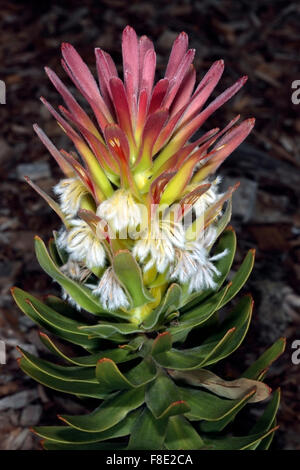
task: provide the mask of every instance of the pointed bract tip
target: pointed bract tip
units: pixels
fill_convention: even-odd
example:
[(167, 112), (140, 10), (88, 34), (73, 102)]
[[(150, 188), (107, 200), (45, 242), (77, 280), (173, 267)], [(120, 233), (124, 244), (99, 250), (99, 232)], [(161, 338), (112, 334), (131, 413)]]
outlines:
[(179, 400), (174, 402), (170, 405), (173, 406), (171, 407), (182, 404), (186, 404), (187, 406), (187, 402), (184, 400)]
[(65, 423), (67, 423), (68, 424), (65, 418), (62, 416), (58, 414), (56, 415), (58, 419), (59, 419)]
[(136, 34), (136, 32), (132, 26), (128, 25), (124, 28), (122, 35), (123, 33), (123, 35), (126, 34), (132, 34), (132, 33)]
[(24, 353), (23, 352), (19, 346), (16, 346), (17, 351), (21, 354), (22, 357), (24, 357)]
[(112, 359), (108, 358), (104, 358), (106, 357), (99, 359), (97, 362), (97, 364), (103, 363), (107, 362), (115, 364), (114, 363), (114, 361)]
[(185, 31), (181, 31), (177, 37), (175, 41), (181, 40), (185, 39), (183, 40), (186, 40), (188, 39), (188, 35)]
[(73, 49), (73, 47), (70, 43), (66, 42), (63, 42), (61, 45), (61, 50), (63, 51), (69, 49)]

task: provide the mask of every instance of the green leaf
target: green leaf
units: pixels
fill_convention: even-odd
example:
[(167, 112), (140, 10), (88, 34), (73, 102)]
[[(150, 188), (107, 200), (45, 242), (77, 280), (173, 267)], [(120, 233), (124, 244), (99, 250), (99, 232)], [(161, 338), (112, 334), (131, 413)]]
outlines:
[(156, 419), (149, 410), (145, 408), (136, 421), (133, 427), (130, 438), (127, 450), (159, 450), (163, 448), (163, 444), (165, 437), (168, 421), (167, 419)]
[(81, 323), (62, 316), (38, 300), (30, 294), (18, 288), (12, 288), (12, 294), (14, 299), (21, 310), (30, 318), (41, 327), (46, 329), (60, 338), (64, 339), (73, 343), (81, 346), (89, 350), (93, 348), (100, 348), (100, 341), (98, 340), (88, 338), (87, 333), (80, 332), (77, 328)]
[(52, 238), (50, 238), (48, 243), (48, 247), (50, 255), (53, 261), (57, 266), (61, 266), (62, 264), (61, 259), (58, 252), (56, 247), (55, 240)]
[(261, 442), (261, 440), (267, 437), (277, 429), (276, 427), (271, 430), (253, 435), (237, 437), (227, 437), (217, 438), (211, 439), (204, 437), (204, 442), (206, 450), (246, 450), (250, 448), (254, 445)]
[[(259, 444), (255, 448), (258, 450), (268, 450), (273, 440), (275, 433), (275, 431), (271, 432), (266, 438), (262, 439)], [(276, 420), (275, 418), (272, 424), (271, 423), (271, 428), (276, 428)]]
[(166, 293), (163, 298), (163, 302), (155, 309), (154, 309), (143, 323), (142, 326), (146, 329), (152, 329), (172, 312), (178, 308), (180, 304), (180, 302), (182, 291), (181, 287), (177, 284), (173, 283), (169, 287)]
[(209, 432), (217, 433), (223, 430), (229, 423), (233, 421), (238, 412), (242, 410), (253, 396), (255, 393), (255, 389), (253, 391), (247, 394), (240, 400), (238, 402), (226, 415), (220, 419), (216, 421), (202, 421), (200, 424), (200, 430), (206, 433)]
[(34, 433), (40, 437), (50, 441), (66, 444), (85, 444), (98, 442), (113, 438), (121, 437), (130, 434), (132, 427), (138, 416), (139, 412), (134, 412), (127, 415), (121, 422), (110, 428), (104, 431), (95, 433), (79, 431), (79, 430), (66, 426), (43, 426), (33, 427)]
[(192, 329), (206, 322), (214, 313), (219, 307), (226, 293), (230, 286), (230, 284), (198, 306), (181, 315), (178, 321), (178, 325), (169, 327), (167, 330), (172, 334), (173, 340), (175, 342), (181, 338), (184, 333), (188, 332)]
[(28, 375), (41, 384), (64, 393), (95, 398), (106, 398), (108, 394), (99, 393), (98, 391), (99, 385), (85, 381), (68, 381), (64, 379), (55, 378), (45, 373), (39, 369), (30, 362), (24, 357), (19, 361), (20, 368)]
[(195, 349), (203, 352), (207, 349), (207, 355), (201, 366), (207, 366), (220, 361), (234, 352), (241, 344), (248, 330), (251, 318), (253, 307), (253, 301), (250, 295), (244, 296), (222, 324), (219, 330), (213, 335), (203, 342), (200, 347)]
[(120, 342), (125, 342), (126, 338), (122, 335), (130, 335), (136, 333), (140, 333), (144, 331), (134, 324), (124, 323), (112, 323), (100, 322), (96, 325), (84, 326), (80, 326), (79, 330), (90, 334), (93, 336), (97, 337), (112, 339), (112, 337), (116, 338), (120, 338)]
[(117, 363), (127, 362), (128, 361), (134, 359), (138, 356), (132, 352), (132, 350), (121, 347), (114, 349), (107, 350), (85, 356), (79, 357), (72, 357), (68, 356), (62, 352), (50, 338), (44, 333), (40, 332), (40, 338), (44, 345), (52, 352), (63, 359), (72, 364), (84, 367), (95, 367), (98, 361), (104, 357), (108, 358), (112, 360)]
[(69, 256), (69, 254), (63, 248), (59, 247), (59, 244), (57, 243), (58, 233), (57, 231), (53, 231), (53, 235), (57, 252), (61, 261), (61, 263), (58, 263), (63, 265), (67, 263)]
[(146, 402), (147, 406), (151, 411), (155, 418), (160, 419), (164, 417), (185, 413), (191, 408), (182, 400), (180, 391), (169, 377), (162, 371), (161, 371), (157, 378), (146, 387)]
[(252, 379), (258, 379), (258, 376), (267, 368), (284, 352), (286, 344), (286, 338), (279, 338), (275, 343), (262, 354), (260, 358), (251, 365), (241, 376)]
[(152, 355), (155, 356), (171, 349), (172, 345), (172, 337), (170, 333), (168, 332), (163, 332), (156, 337), (152, 344)]
[(156, 368), (152, 360), (145, 359), (138, 365), (125, 374), (123, 374), (112, 360), (107, 358), (103, 358), (98, 361), (96, 368), (96, 376), (100, 386), (100, 390), (101, 390), (107, 393), (112, 391), (133, 389), (152, 381), (156, 375)]
[(260, 443), (272, 434), (273, 434), (277, 427), (273, 427), (274, 422), (280, 401), (280, 392), (278, 389), (274, 394), (265, 411), (262, 416), (251, 430), (249, 436), (236, 437), (232, 437), (209, 439), (204, 438), (205, 444), (212, 450), (235, 450), (254, 449), (258, 447)]
[(226, 357), (239, 347), (248, 329), (251, 317), (253, 303), (251, 296), (245, 296), (234, 309), (216, 333), (203, 342), (201, 346), (184, 350), (172, 349), (168, 351), (155, 355), (155, 360), (162, 366), (169, 369), (180, 370), (188, 370), (197, 369), (217, 362)]
[(150, 294), (145, 288), (143, 282), (142, 273), (140, 268), (138, 264), (129, 251), (125, 250), (124, 251), (120, 251), (114, 256), (112, 264), (115, 273), (123, 287), (125, 288), (129, 296), (132, 301), (132, 308), (135, 308), (141, 306), (154, 300), (154, 299)]
[(281, 389), (277, 389), (274, 393), (272, 398), (268, 404), (263, 414), (257, 422), (251, 429), (250, 433), (255, 434), (260, 432), (267, 431), (271, 428), (273, 422), (276, 417), (276, 413), (277, 413), (280, 402), (281, 395), (280, 390)]
[(220, 398), (210, 393), (200, 390), (189, 388), (185, 388), (181, 387), (180, 389), (182, 397), (188, 404), (190, 406), (190, 410), (186, 415), (187, 419), (212, 421), (214, 422), (222, 419), (232, 413), (242, 404), (249, 401), (255, 392), (256, 391), (252, 390), (239, 399), (231, 400)]
[(234, 298), (244, 285), (248, 279), (251, 272), (253, 268), (255, 256), (255, 250), (251, 249), (246, 256), (242, 264), (235, 275), (232, 280), (232, 284), (223, 300), (222, 304), (221, 304), (220, 308), (227, 304), (232, 298)]
[(48, 253), (44, 243), (37, 235), (35, 238), (35, 248), (38, 261), (43, 270), (51, 277), (58, 282), (73, 299), (84, 309), (91, 313), (98, 314), (103, 312), (107, 312), (100, 304), (93, 295), (89, 289), (69, 278), (60, 271), (51, 258)]
[(63, 300), (60, 298), (53, 295), (48, 295), (43, 297), (43, 303), (44, 303), (55, 311), (59, 313), (65, 317), (78, 320), (81, 321), (86, 322), (86, 316), (71, 306), (68, 302)]
[(194, 428), (184, 417), (180, 416), (172, 416), (169, 420), (165, 442), (165, 447), (170, 450), (198, 450), (202, 448), (204, 444), (200, 436)]
[(76, 429), (88, 432), (97, 432), (104, 431), (114, 426), (127, 416), (128, 413), (136, 409), (144, 403), (144, 395), (145, 391), (143, 386), (139, 388), (129, 391), (121, 392), (106, 400), (95, 410), (91, 413), (87, 415), (77, 416), (64, 415), (59, 417), (68, 424)]
[(19, 350), (24, 358), (35, 368), (43, 373), (52, 377), (67, 381), (74, 382), (80, 381), (88, 383), (98, 384), (95, 374), (94, 369), (85, 367), (71, 366), (64, 366), (58, 365), (43, 359), (41, 359), (20, 348)]

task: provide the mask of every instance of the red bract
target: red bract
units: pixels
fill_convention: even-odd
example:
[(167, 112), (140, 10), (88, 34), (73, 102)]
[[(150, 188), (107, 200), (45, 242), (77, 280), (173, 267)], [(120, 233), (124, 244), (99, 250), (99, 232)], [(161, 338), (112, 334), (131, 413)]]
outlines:
[[(210, 116), (243, 86), (248, 77), (242, 77), (205, 107), (207, 101), (222, 76), (224, 65), (222, 60), (216, 60), (195, 89), (195, 71), (192, 63), (196, 52), (188, 47), (188, 35), (182, 31), (174, 42), (164, 77), (155, 84), (156, 54), (152, 42), (145, 36), (138, 38), (133, 28), (127, 26), (123, 32), (122, 44), (123, 66), (123, 81), (118, 75), (117, 69), (110, 55), (99, 48), (95, 49), (98, 84), (87, 66), (71, 44), (62, 43), (62, 65), (73, 83), (89, 104), (95, 117), (93, 121), (54, 72), (46, 66), (46, 72), (64, 101), (66, 107), (60, 106), (58, 112), (42, 97), (43, 102), (72, 141), (84, 164), (84, 168), (65, 151), (59, 152), (40, 129), (35, 125), (36, 132), (54, 157), (67, 177), (76, 172), (98, 204), (112, 195), (114, 187), (130, 188), (138, 199), (149, 191), (150, 186), (163, 173), (175, 173), (184, 167), (181, 194), (190, 182), (197, 164), (206, 157), (205, 163), (194, 177), (197, 182), (214, 172), (219, 165), (248, 135), (254, 124), (253, 118), (235, 127), (237, 117), (219, 133), (215, 128), (191, 144), (189, 140)], [(219, 142), (214, 142), (226, 132)], [(215, 148), (209, 149), (215, 143)]]

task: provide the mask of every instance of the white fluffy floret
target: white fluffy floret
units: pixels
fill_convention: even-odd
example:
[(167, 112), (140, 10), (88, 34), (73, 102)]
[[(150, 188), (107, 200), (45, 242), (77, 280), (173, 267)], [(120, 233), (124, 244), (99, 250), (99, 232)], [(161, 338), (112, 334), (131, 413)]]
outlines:
[(91, 288), (94, 295), (99, 297), (102, 304), (106, 309), (112, 311), (116, 310), (120, 308), (128, 308), (130, 304), (123, 288), (116, 277), (113, 271), (112, 267), (108, 267), (104, 273), (99, 283), (96, 287), (94, 286), (87, 286)]
[(128, 228), (130, 230), (135, 230), (141, 222), (142, 217), (139, 205), (135, 201), (131, 193), (127, 190), (119, 189), (112, 196), (101, 203), (97, 209), (97, 215), (106, 221), (114, 231), (118, 232)]
[(74, 219), (72, 222), (72, 226), (65, 240), (67, 250), (73, 260), (77, 261), (84, 262), (88, 268), (99, 267), (103, 267), (105, 263), (105, 251), (101, 241), (85, 221), (78, 219)]
[(201, 240), (194, 241), (186, 243), (185, 249), (181, 250), (176, 250), (177, 261), (171, 268), (169, 273), (170, 279), (179, 281), (182, 284), (189, 283), (188, 292), (199, 291), (216, 287), (216, 283), (215, 279), (221, 274), (213, 263), (227, 254), (227, 250), (210, 257), (208, 249), (215, 237), (215, 229), (209, 227)]
[(181, 223), (176, 223), (169, 220), (165, 220), (159, 221), (154, 219), (144, 237), (137, 241), (133, 249), (133, 255), (142, 263), (146, 262), (144, 269), (146, 271), (155, 266), (158, 272), (162, 273), (167, 269), (168, 265), (174, 261), (176, 248), (183, 248), (185, 239), (183, 227)]
[(74, 217), (77, 213), (80, 207), (81, 200), (84, 195), (88, 194), (88, 190), (79, 179), (75, 178), (67, 178), (61, 180), (58, 184), (54, 186), (53, 190), (55, 194), (59, 197), (61, 209), (68, 219), (69, 218)]

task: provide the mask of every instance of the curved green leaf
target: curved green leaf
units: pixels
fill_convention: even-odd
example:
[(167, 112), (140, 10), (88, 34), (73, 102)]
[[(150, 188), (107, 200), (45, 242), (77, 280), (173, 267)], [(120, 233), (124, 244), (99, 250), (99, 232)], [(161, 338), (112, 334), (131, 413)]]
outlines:
[(142, 324), (143, 328), (148, 329), (152, 329), (172, 312), (178, 308), (180, 304), (180, 302), (182, 291), (181, 287), (177, 284), (173, 283), (169, 287), (164, 297), (163, 296), (163, 301), (157, 308), (153, 310), (147, 318)]
[(162, 371), (161, 371), (155, 381), (151, 382), (146, 389), (146, 398), (145, 398), (147, 406), (156, 419), (160, 419), (164, 417), (185, 413), (191, 408), (182, 400), (180, 391), (171, 379)]
[(152, 344), (152, 355), (155, 356), (171, 349), (172, 345), (172, 336), (169, 331), (168, 333), (167, 331), (158, 335), (155, 339)]
[(212, 450), (238, 450), (253, 449), (257, 448), (262, 441), (269, 442), (268, 437), (278, 428), (273, 426), (280, 401), (280, 391), (278, 390), (274, 392), (274, 393), (272, 398), (263, 414), (256, 424), (251, 430), (249, 436), (236, 437), (232, 437), (209, 439), (204, 438), (205, 444)]
[(198, 450), (202, 448), (204, 444), (203, 440), (194, 428), (184, 417), (180, 416), (172, 416), (169, 420), (165, 442), (165, 447), (170, 450)]
[(58, 365), (43, 359), (38, 358), (23, 349), (19, 348), (19, 350), (24, 358), (35, 368), (43, 373), (52, 377), (67, 381), (73, 382), (82, 381), (82, 382), (98, 384), (95, 374), (95, 370), (91, 368), (74, 366), (64, 366)]
[(106, 357), (112, 360), (117, 363), (127, 362), (128, 361), (136, 358), (138, 355), (133, 353), (132, 350), (122, 347), (115, 349), (105, 350), (98, 353), (90, 354), (86, 356), (76, 357), (70, 357), (63, 353), (49, 337), (46, 333), (39, 332), (40, 338), (44, 345), (52, 352), (58, 356), (62, 358), (68, 362), (74, 365), (85, 367), (95, 367), (98, 361), (104, 357)]
[(140, 333), (144, 331), (134, 324), (124, 323), (112, 323), (100, 322), (95, 325), (86, 326), (86, 325), (78, 327), (80, 331), (88, 333), (95, 337), (99, 336), (97, 337), (112, 339), (112, 337), (116, 338), (120, 338), (120, 342), (126, 342), (126, 338), (122, 335), (130, 335), (136, 333)]
[(57, 242), (58, 235), (59, 235), (57, 231), (53, 231), (53, 235), (55, 243), (56, 250), (58, 254), (61, 261), (61, 263), (57, 263), (63, 265), (67, 263), (69, 256), (69, 254), (63, 248), (59, 247), (59, 245)]
[(158, 450), (162, 449), (167, 427), (168, 421), (167, 419), (156, 419), (149, 410), (145, 408), (136, 421), (133, 427), (128, 445), (127, 450)]
[(286, 338), (279, 338), (276, 342), (261, 355), (260, 358), (255, 361), (241, 376), (252, 379), (258, 379), (259, 375), (267, 368), (284, 352), (286, 344)]
[(36, 236), (35, 239), (35, 248), (38, 261), (43, 270), (63, 287), (68, 294), (84, 309), (91, 313), (98, 314), (103, 312), (107, 312), (97, 301), (89, 289), (67, 277), (61, 271), (55, 264), (51, 258), (42, 240)]
[[(200, 390), (180, 387), (182, 397), (188, 404), (190, 407), (190, 411), (185, 415), (189, 419), (211, 421), (213, 422), (218, 421), (235, 412), (241, 405), (247, 403), (255, 393), (255, 390), (252, 390), (239, 399), (231, 400), (220, 398), (210, 393)], [(203, 423), (204, 426), (209, 423)]]
[(30, 318), (41, 327), (47, 329), (47, 330), (60, 338), (81, 346), (89, 350), (94, 348), (99, 350), (100, 346), (100, 342), (99, 339), (89, 339), (86, 333), (76, 330), (80, 323), (62, 316), (38, 300), (30, 294), (18, 288), (13, 288), (12, 291), (13, 298), (21, 310)]
[(250, 249), (247, 254), (243, 262), (231, 281), (231, 285), (229, 289), (220, 306), (220, 308), (227, 304), (232, 298), (234, 298), (244, 285), (248, 279), (251, 272), (253, 268), (255, 256), (255, 249)]
[(140, 412), (134, 412), (129, 414), (119, 423), (105, 431), (93, 433), (81, 431), (67, 426), (55, 426), (45, 427), (43, 426), (33, 427), (34, 433), (40, 437), (50, 441), (57, 442), (64, 444), (85, 444), (98, 442), (113, 438), (121, 437), (130, 434), (132, 427)]
[(87, 415), (77, 416), (64, 415), (59, 417), (68, 424), (76, 429), (88, 432), (97, 432), (104, 431), (114, 426), (127, 416), (128, 413), (136, 409), (144, 403), (144, 392), (145, 394), (144, 386), (136, 389), (119, 393), (106, 400), (93, 412)]
[(211, 439), (204, 437), (204, 443), (207, 450), (245, 450), (249, 449), (254, 445), (261, 442), (261, 440), (267, 437), (279, 427), (272, 428), (268, 431), (260, 433), (253, 435), (238, 437), (226, 437)]
[(98, 361), (96, 368), (96, 376), (100, 386), (100, 389), (107, 393), (112, 391), (133, 389), (150, 382), (155, 378), (157, 372), (154, 364), (152, 360), (145, 359), (139, 364), (124, 375), (112, 360), (107, 358), (103, 358)]
[(219, 307), (226, 293), (230, 286), (230, 283), (227, 286), (204, 302), (198, 306), (181, 315), (178, 320), (178, 324), (176, 326), (172, 326), (167, 329), (172, 335), (174, 342), (178, 341), (183, 335), (188, 333), (192, 329), (204, 323), (209, 320), (209, 319)]
[(55, 240), (52, 238), (50, 238), (48, 242), (48, 247), (49, 253), (53, 261), (56, 265), (60, 267), (63, 264), (59, 255), (58, 251), (56, 247)]
[(38, 382), (48, 387), (62, 392), (71, 394), (76, 395), (102, 399), (107, 397), (107, 394), (99, 393), (98, 390), (99, 386), (96, 384), (83, 381), (69, 381), (61, 379), (55, 378), (43, 372), (34, 366), (27, 359), (23, 357), (19, 362), (20, 368), (28, 375)]
[[(251, 318), (253, 307), (253, 301), (251, 295), (245, 295), (240, 301), (228, 316), (228, 317), (222, 324), (219, 330), (213, 335), (203, 342), (200, 347), (195, 349), (203, 352), (207, 349), (207, 355), (205, 360), (202, 364), (202, 367), (218, 362), (233, 353), (241, 344), (248, 330)], [(230, 331), (232, 333), (227, 337), (227, 336)]]
[(124, 251), (120, 251), (114, 256), (112, 264), (114, 271), (120, 282), (124, 287), (129, 295), (132, 301), (132, 308), (135, 308), (141, 306), (154, 300), (154, 298), (146, 290), (143, 283), (142, 273), (140, 268), (138, 264), (129, 251), (125, 250)]

